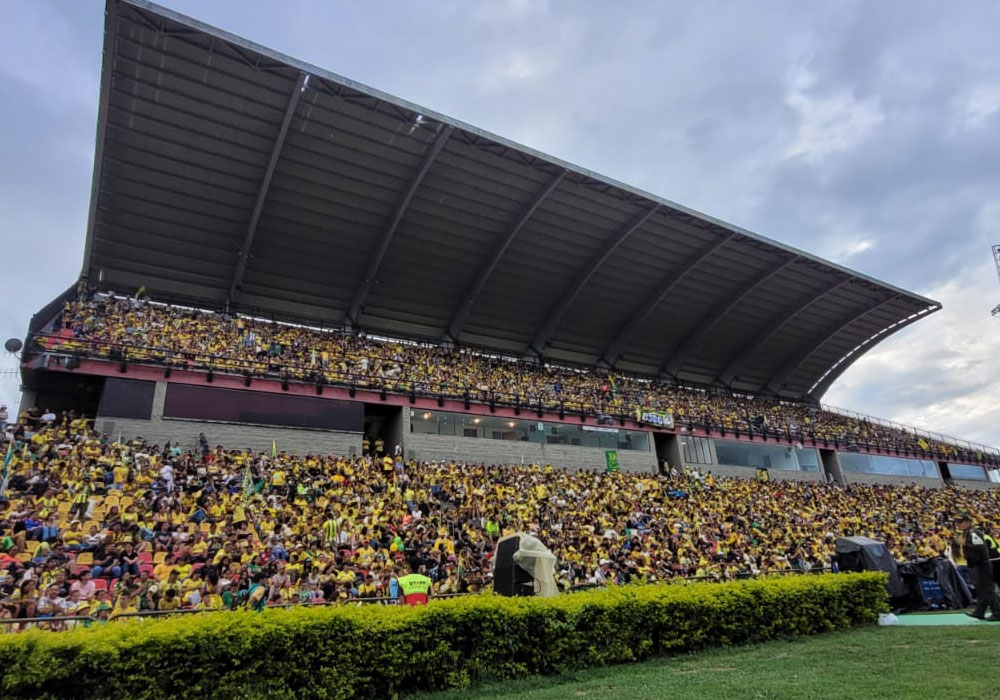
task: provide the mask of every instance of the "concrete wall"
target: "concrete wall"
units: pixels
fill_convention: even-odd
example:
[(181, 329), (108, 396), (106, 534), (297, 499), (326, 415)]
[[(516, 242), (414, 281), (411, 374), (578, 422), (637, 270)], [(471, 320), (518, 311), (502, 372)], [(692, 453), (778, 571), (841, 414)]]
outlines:
[(186, 448), (196, 448), (199, 434), (204, 432), (211, 446), (222, 445), (228, 449), (250, 448), (255, 451), (269, 450), (274, 439), (279, 450), (302, 455), (312, 453), (344, 455), (361, 452), (361, 434), (344, 432), (228, 423), (171, 419), (162, 417), (166, 391), (167, 381), (156, 381), (151, 419), (145, 420), (98, 416), (96, 420), (96, 429), (116, 439), (119, 434), (128, 439), (141, 436), (152, 443), (162, 445), (168, 441)]
[(927, 478), (908, 476), (900, 476), (855, 472), (844, 470), (845, 483), (907, 485), (914, 484), (926, 487), (935, 488), (939, 488), (945, 486), (944, 481), (940, 477), (936, 478)]
[(1000, 484), (989, 481), (972, 480), (952, 479), (950, 483), (960, 488), (976, 490), (987, 490), (1000, 488)]

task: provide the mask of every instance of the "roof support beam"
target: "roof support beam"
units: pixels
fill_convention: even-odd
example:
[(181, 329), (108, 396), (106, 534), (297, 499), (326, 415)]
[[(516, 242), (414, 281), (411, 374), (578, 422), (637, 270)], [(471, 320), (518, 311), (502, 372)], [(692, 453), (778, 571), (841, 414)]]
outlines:
[(852, 325), (869, 315), (875, 313), (891, 303), (897, 301), (900, 297), (894, 294), (888, 298), (882, 300), (873, 306), (859, 313), (854, 312), (842, 317), (834, 324), (824, 329), (819, 335), (819, 340), (807, 348), (798, 356), (789, 363), (782, 362), (778, 370), (768, 381), (766, 385), (769, 391), (777, 392), (794, 372), (814, 354)]
[(675, 376), (691, 354), (711, 331), (739, 304), (747, 297), (798, 260), (798, 256), (794, 256), (778, 266), (769, 270), (762, 276), (751, 280), (735, 292), (729, 299), (724, 301), (712, 310), (700, 324), (682, 340), (664, 367), (664, 372), (670, 376)]
[(241, 289), (252, 244), (277, 163), (280, 157), (284, 142), (300, 98), (307, 86), (308, 74), (303, 71), (299, 75), (288, 101), (283, 119), (273, 145), (270, 159), (261, 182), (244, 238), (230, 287), (228, 298), (229, 303), (236, 301)]
[(560, 169), (539, 192), (497, 241), (494, 247), (477, 271), (463, 297), (461, 303), (452, 316), (446, 332), (447, 338), (457, 341), (472, 308), (485, 287), (496, 266), (518, 234), (546, 198), (555, 190), (566, 174), (566, 169)]
[(634, 232), (645, 224), (659, 209), (660, 205), (656, 204), (641, 212), (623, 228), (615, 234), (595, 256), (589, 261), (581, 272), (575, 276), (571, 285), (561, 296), (537, 330), (528, 350), (541, 357), (547, 343), (578, 296), (591, 278), (617, 248)]
[(737, 234), (733, 233), (726, 233), (723, 237), (698, 251), (678, 265), (644, 301), (642, 305), (632, 314), (624, 326), (620, 329), (615, 338), (602, 355), (602, 360), (610, 366), (613, 366), (622, 353), (623, 348), (638, 329), (646, 320), (649, 316), (680, 282), (703, 261), (732, 239)]
[(389, 223), (382, 236), (377, 247), (371, 256), (364, 275), (357, 285), (345, 320), (348, 325), (356, 325), (361, 310), (392, 240), (415, 193), (454, 130), (453, 126), (446, 126), (438, 132), (436, 139), (427, 147), (418, 167), (396, 205)]
[(750, 342), (741, 348), (727, 365), (719, 377), (720, 382), (727, 386), (731, 384), (747, 361), (798, 315), (806, 311), (823, 298), (851, 282), (853, 278), (849, 278), (835, 283), (815, 294), (803, 304), (797, 304), (786, 312), (778, 317), (770, 324), (759, 332)]
[(811, 387), (807, 393), (816, 400), (820, 399), (825, 392), (839, 376), (864, 354), (863, 350), (873, 343), (880, 343), (892, 335), (913, 323), (940, 309), (939, 305), (929, 306), (870, 337), (846, 354), (824, 375)]

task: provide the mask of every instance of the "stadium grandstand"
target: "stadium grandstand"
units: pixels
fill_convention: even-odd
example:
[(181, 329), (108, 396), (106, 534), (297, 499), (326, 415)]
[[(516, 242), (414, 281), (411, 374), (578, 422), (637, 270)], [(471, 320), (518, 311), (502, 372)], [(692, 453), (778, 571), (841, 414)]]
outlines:
[(560, 587), (691, 577), (716, 580), (832, 568), (835, 537), (858, 533), (884, 541), (898, 560), (951, 555), (950, 516), (967, 510), (988, 521), (1000, 518), (999, 452), (994, 448), (822, 405), (823, 393), (859, 357), (881, 341), (940, 308), (938, 303), (495, 136), (141, 0), (108, 0), (92, 196), (81, 277), (32, 318), (23, 346), (21, 411), (4, 426), (6, 460), (0, 555), (8, 571), (0, 614), (9, 618), (115, 614), (354, 599), (393, 600), (405, 558), (433, 570), (435, 594), (466, 594), (488, 584), (493, 545), (501, 533), (538, 532), (555, 553)]

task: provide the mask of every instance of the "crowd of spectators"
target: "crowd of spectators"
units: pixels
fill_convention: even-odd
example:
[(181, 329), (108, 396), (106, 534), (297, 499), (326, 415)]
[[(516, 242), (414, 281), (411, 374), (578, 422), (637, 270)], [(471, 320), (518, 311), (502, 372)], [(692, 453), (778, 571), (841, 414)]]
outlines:
[(468, 349), (449, 350), (439, 346), (384, 339), (158, 304), (142, 298), (86, 293), (65, 305), (56, 333), (38, 339), (46, 349), (138, 362), (164, 363), (179, 367), (353, 385), (357, 387), (496, 403), (609, 416), (632, 416), (637, 409), (670, 412), (677, 424), (714, 430), (775, 435), (797, 440), (824, 440), (848, 448), (855, 446), (919, 453), (941, 459), (983, 460), (983, 453), (925, 437), (908, 430), (776, 398), (672, 385), (642, 377), (515, 360)]
[[(571, 472), (540, 465), (508, 466), (405, 461), (402, 456), (291, 455), (276, 449), (262, 453), (214, 447), (205, 437), (194, 450), (98, 435), (84, 416), (35, 411), (8, 425), (0, 447), (8, 456), (6, 492), (0, 501), (0, 617), (19, 619), (81, 615), (100, 620), (144, 612), (326, 602), (397, 601), (399, 577), (415, 564), (433, 578), (433, 594), (473, 593), (489, 586), (494, 543), (503, 533), (534, 532), (557, 555), (557, 582), (564, 589), (583, 584), (610, 585), (691, 577), (715, 580), (830, 568), (837, 537), (862, 534), (885, 542), (900, 561), (949, 554), (952, 518), (959, 510), (975, 513), (989, 529), (1000, 519), (1000, 492), (894, 486), (849, 485), (719, 478), (676, 467), (668, 474)], [(14, 632), (31, 625), (59, 629), (87, 622), (0, 623), (0, 632)]]

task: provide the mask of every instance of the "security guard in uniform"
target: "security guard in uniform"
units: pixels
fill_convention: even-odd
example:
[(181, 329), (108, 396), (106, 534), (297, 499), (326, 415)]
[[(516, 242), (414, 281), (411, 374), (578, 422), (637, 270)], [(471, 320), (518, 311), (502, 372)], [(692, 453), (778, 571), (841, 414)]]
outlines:
[[(976, 605), (973, 612), (967, 614), (978, 619), (992, 621), (1000, 621), (1000, 603), (995, 590), (989, 549), (985, 536), (972, 526), (972, 519), (970, 515), (962, 513), (956, 521), (957, 536), (956, 540), (960, 544), (969, 569), (973, 575), (973, 581), (976, 591)], [(983, 615), (988, 607), (992, 613), (988, 618)]]
[(412, 606), (421, 605), (426, 605), (430, 596), (432, 583), (431, 579), (419, 572), (419, 565), (415, 561), (411, 565), (411, 573), (398, 579), (398, 583), (402, 596), (404, 604)]

